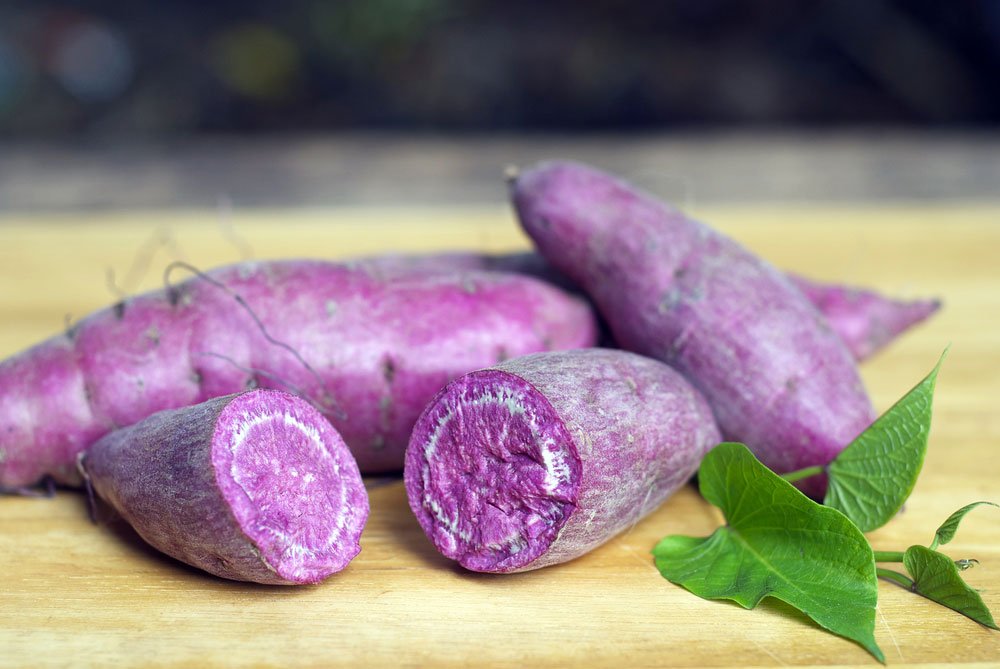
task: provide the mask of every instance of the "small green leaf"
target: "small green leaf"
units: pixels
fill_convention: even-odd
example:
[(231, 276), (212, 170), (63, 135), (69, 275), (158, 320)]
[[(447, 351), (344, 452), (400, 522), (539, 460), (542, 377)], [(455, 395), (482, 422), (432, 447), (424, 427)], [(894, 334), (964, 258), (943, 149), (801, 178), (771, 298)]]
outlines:
[(849, 517), (863, 533), (883, 526), (897, 513), (912, 491), (923, 464), (931, 420), (933, 391), (938, 373), (944, 358), (944, 352), (936, 365), (926, 377), (874, 422), (832, 461), (827, 468), (829, 480), (824, 504), (837, 509)]
[(656, 566), (665, 578), (706, 599), (730, 599), (751, 609), (765, 597), (775, 597), (799, 609), (827, 630), (857, 642), (883, 663), (885, 658), (874, 639), (874, 629), (877, 582), (873, 552), (861, 532), (840, 512), (815, 503), (763, 465), (741, 444), (723, 443), (705, 456), (698, 473), (702, 496), (722, 510), (728, 523), (706, 538), (671, 536), (662, 539), (653, 550)]
[(948, 556), (920, 545), (915, 545), (906, 550), (904, 564), (914, 580), (913, 591), (929, 599), (954, 610), (985, 626), (999, 630), (992, 616), (979, 594), (962, 580), (957, 566)]
[(947, 544), (953, 539), (961, 521), (968, 512), (981, 505), (990, 505), (998, 508), (996, 503), (985, 501), (980, 501), (966, 505), (949, 516), (937, 530), (933, 541), (930, 547), (932, 550), (937, 548), (941, 545)]

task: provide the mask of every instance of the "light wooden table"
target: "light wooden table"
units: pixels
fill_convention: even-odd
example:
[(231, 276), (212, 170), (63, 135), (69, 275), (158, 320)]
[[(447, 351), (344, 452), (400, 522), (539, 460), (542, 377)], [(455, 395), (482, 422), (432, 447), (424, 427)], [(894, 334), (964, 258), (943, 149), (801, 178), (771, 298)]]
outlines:
[[(595, 552), (566, 565), (507, 577), (465, 574), (435, 553), (409, 512), (399, 480), (371, 484), (371, 517), (363, 538), (363, 551), (347, 570), (316, 587), (282, 588), (237, 584), (209, 577), (156, 554), (120, 523), (89, 524), (81, 495), (65, 491), (52, 500), (0, 498), (0, 666), (337, 666), (875, 666), (875, 661), (856, 645), (826, 633), (786, 606), (770, 603), (750, 612), (728, 603), (702, 601), (662, 579), (652, 566), (649, 549), (665, 533), (708, 534), (720, 517), (688, 487), (657, 512)], [(939, 295), (946, 305), (939, 315), (862, 368), (877, 408), (886, 408), (930, 369), (947, 343), (952, 349), (939, 378), (930, 448), (924, 472), (903, 514), (870, 537), (876, 549), (898, 549), (928, 541), (941, 520), (968, 501), (1000, 498), (1000, 205), (730, 206), (694, 211), (781, 266), (820, 278), (866, 284), (900, 296)], [(385, 250), (513, 249), (527, 246), (506, 209), (484, 208), (253, 210), (221, 221), (215, 212), (134, 212), (110, 214), (8, 215), (0, 219), (0, 356), (12, 353), (62, 329), (66, 316), (78, 317), (115, 299), (104, 281), (107, 267), (132, 291), (157, 286), (166, 261), (178, 255), (203, 267), (239, 259), (250, 250), (256, 257), (341, 256)], [(881, 582), (876, 636), (891, 666), (1000, 666), (1000, 635), (890, 584)], [(954, 557), (976, 557), (982, 564), (964, 574), (1000, 617), (1000, 511), (985, 507), (970, 514), (947, 552)], [(146, 274), (128, 270), (142, 248), (153, 251)], [(150, 243), (167, 231), (171, 245)]]

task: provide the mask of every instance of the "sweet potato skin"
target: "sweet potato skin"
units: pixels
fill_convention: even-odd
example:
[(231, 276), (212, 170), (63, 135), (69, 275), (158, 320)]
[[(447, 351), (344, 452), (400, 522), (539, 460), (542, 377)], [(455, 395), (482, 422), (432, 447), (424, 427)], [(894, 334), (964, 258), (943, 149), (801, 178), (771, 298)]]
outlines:
[[(691, 477), (705, 453), (721, 439), (707, 402), (683, 377), (663, 363), (621, 350), (585, 349), (527, 355), (457, 378), (436, 397), (418, 420), (408, 450), (404, 477), (410, 504), (423, 529), (439, 550), (471, 570), (497, 572), (525, 571), (571, 560), (595, 548), (651, 512)], [(492, 509), (518, 485), (521, 477), (497, 477), (485, 461), (493, 458), (503, 462), (558, 462), (550, 466), (566, 480), (547, 491), (565, 514), (555, 534), (537, 546), (530, 545), (535, 529), (525, 526), (516, 544), (529, 543), (508, 557), (482, 559), (483, 546), (464, 545), (454, 537), (463, 533), (463, 523), (489, 533)], [(541, 434), (534, 434), (535, 446), (561, 440), (567, 463), (551, 453), (524, 452), (523, 433), (514, 439), (512, 454), (497, 456), (493, 452), (510, 432), (519, 430), (509, 422), (510, 417), (535, 413)], [(434, 513), (455, 499), (474, 500), (492, 485), (498, 498), (483, 505), (487, 515), (470, 519), (475, 501), (459, 508), (454, 531)], [(454, 468), (463, 472), (460, 486), (442, 492), (442, 480)], [(482, 434), (472, 413), (483, 410), (496, 434)], [(440, 455), (445, 437), (460, 445), (461, 455)], [(532, 504), (539, 492), (529, 485), (522, 500), (511, 503), (515, 507)], [(491, 397), (503, 397), (490, 408), (482, 409)], [(558, 513), (542, 513), (547, 522)]]
[[(903, 299), (894, 298), (870, 288), (844, 284), (822, 282), (793, 273), (785, 274), (823, 316), (827, 323), (842, 340), (857, 362), (863, 362), (883, 349), (905, 332), (934, 315), (941, 308), (941, 301), (935, 298)], [(578, 293), (582, 290), (564, 274), (556, 270), (538, 252), (518, 252), (495, 254), (456, 251), (430, 254), (395, 254), (366, 257), (358, 261), (386, 273), (404, 274), (409, 272), (486, 270), (513, 272), (535, 277), (571, 292)], [(614, 343), (609, 333), (602, 332), (602, 342), (613, 347)]]
[[(256, 387), (288, 389), (311, 399), (332, 420), (357, 457), (363, 472), (379, 472), (401, 468), (410, 429), (425, 404), (450, 378), (528, 352), (593, 345), (597, 334), (593, 313), (585, 302), (538, 280), (511, 274), (484, 272), (434, 272), (392, 276), (349, 264), (291, 260), (248, 263), (225, 267), (161, 291), (144, 294), (87, 317), (67, 332), (0, 363), (0, 486), (29, 486), (48, 474), (64, 485), (80, 485), (74, 465), (76, 456), (100, 436), (160, 410), (191, 405), (210, 398)], [(238, 294), (250, 310), (238, 303), (233, 294)]]
[[(117, 430), (98, 440), (80, 459), (80, 467), (98, 495), (111, 505), (149, 544), (172, 557), (223, 578), (269, 584), (315, 583), (344, 568), (361, 549), (358, 541), (369, 511), (367, 497), (357, 466), (343, 441), (319, 412), (302, 399), (280, 391), (258, 390), (210, 399), (197, 405), (154, 413), (134, 425)], [(236, 487), (230, 479), (234, 466), (222, 467), (219, 450), (230, 447), (250, 420), (264, 417), (279, 421), (288, 417), (311, 436), (310, 447), (326, 451), (313, 459), (334, 470), (336, 485), (305, 490), (314, 498), (337, 501), (338, 542), (292, 573), (284, 573), (277, 561), (252, 535), (254, 528), (243, 527), (235, 512), (234, 499), (250, 505), (242, 488), (228, 498), (224, 489)], [(243, 475), (258, 480), (269, 475), (268, 467), (281, 465), (257, 458), (254, 470)], [(285, 500), (303, 491), (291, 488), (287, 471), (279, 481), (282, 489), (277, 496)], [(269, 524), (263, 512), (258, 508), (251, 510), (255, 525)], [(283, 444), (269, 445), (281, 456)], [(300, 524), (295, 529), (301, 534), (309, 531)]]
[(929, 318), (941, 308), (941, 301), (933, 298), (908, 300), (891, 298), (870, 289), (859, 287), (823, 283), (791, 273), (789, 277), (810, 301), (822, 314), (848, 348), (856, 360), (863, 361), (875, 355), (904, 332)]
[[(522, 172), (513, 185), (513, 201), (522, 225), (547, 261), (578, 283), (595, 302), (621, 347), (665, 361), (686, 376), (708, 398), (725, 438), (744, 442), (768, 466), (779, 473), (828, 462), (874, 419), (874, 412), (848, 349), (804, 296), (783, 274), (733, 241), (606, 173), (578, 163), (552, 162)], [(806, 482), (809, 494), (821, 494), (826, 482)]]

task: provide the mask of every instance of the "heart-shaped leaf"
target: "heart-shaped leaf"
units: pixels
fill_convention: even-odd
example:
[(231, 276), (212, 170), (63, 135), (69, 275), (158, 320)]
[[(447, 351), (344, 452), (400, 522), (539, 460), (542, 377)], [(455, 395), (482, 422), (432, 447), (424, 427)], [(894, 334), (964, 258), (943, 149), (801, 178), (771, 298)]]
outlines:
[(904, 554), (904, 565), (914, 580), (911, 590), (929, 599), (954, 610), (985, 626), (999, 630), (992, 616), (979, 594), (964, 582), (954, 561), (946, 555), (920, 545), (910, 546)]
[(799, 609), (827, 630), (857, 642), (880, 661), (885, 659), (874, 638), (874, 628), (877, 582), (873, 552), (862, 533), (839, 511), (819, 505), (761, 464), (743, 444), (723, 443), (705, 456), (698, 473), (702, 496), (722, 510), (728, 523), (704, 539), (669, 535), (653, 549), (656, 566), (664, 577), (706, 599), (730, 599), (751, 609), (765, 597), (775, 597)]

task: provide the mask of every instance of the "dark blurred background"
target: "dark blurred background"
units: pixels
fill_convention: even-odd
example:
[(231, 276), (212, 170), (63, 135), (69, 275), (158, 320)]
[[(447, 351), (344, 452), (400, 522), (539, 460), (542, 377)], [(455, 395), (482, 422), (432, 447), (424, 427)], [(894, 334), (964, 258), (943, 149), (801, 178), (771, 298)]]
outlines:
[(288, 131), (354, 128), (445, 130), (539, 129), (582, 130), (670, 128), (713, 125), (826, 125), (887, 123), (922, 126), (995, 125), (1000, 119), (1000, 3), (995, 0), (678, 0), (659, 2), (488, 0), (401, 0), (248, 2), (244, 0), (58, 3), (44, 0), (6, 1), (0, 9), (0, 131), (5, 135), (59, 136), (67, 134)]
[[(71, 190), (93, 170), (113, 176), (123, 165), (139, 172), (163, 165), (175, 182), (189, 176), (198, 199), (216, 191), (234, 192), (244, 201), (281, 203), (304, 195), (275, 188), (266, 169), (252, 186), (217, 174), (255, 162), (267, 150), (281, 164), (292, 145), (297, 159), (330, 137), (348, 138), (346, 144), (328, 145), (322, 162), (353, 152), (354, 158), (400, 155), (387, 136), (439, 138), (413, 149), (420, 156), (443, 148), (445, 156), (461, 156), (463, 145), (490, 156), (490, 163), (462, 164), (452, 174), (488, 169), (493, 180), (498, 161), (521, 155), (496, 146), (496, 138), (572, 136), (575, 143), (544, 148), (578, 147), (584, 156), (613, 154), (613, 146), (590, 138), (637, 136), (682, 144), (663, 155), (699, 156), (718, 148), (714, 142), (686, 145), (686, 137), (736, 133), (734, 161), (748, 169), (783, 145), (788, 155), (815, 155), (800, 142), (753, 141), (763, 133), (802, 133), (826, 146), (836, 164), (839, 147), (872, 148), (904, 172), (931, 149), (918, 145), (929, 137), (961, 137), (964, 144), (940, 147), (955, 165), (979, 161), (987, 171), (965, 175), (979, 195), (1000, 187), (993, 137), (1000, 121), (1000, 0), (669, 0), (661, 2), (486, 0), (287, 0), (281, 3), (227, 0), (88, 1), (0, 0), (0, 208), (44, 206), (46, 194), (30, 190), (40, 174), (52, 180), (74, 164), (80, 169), (63, 175)], [(138, 184), (108, 175), (109, 189), (80, 186), (84, 205), (134, 200)], [(935, 172), (911, 196), (951, 187)], [(699, 166), (665, 168), (700, 179)], [(165, 196), (149, 193), (140, 203), (158, 204)], [(457, 138), (479, 138), (480, 144), (449, 144)]]

